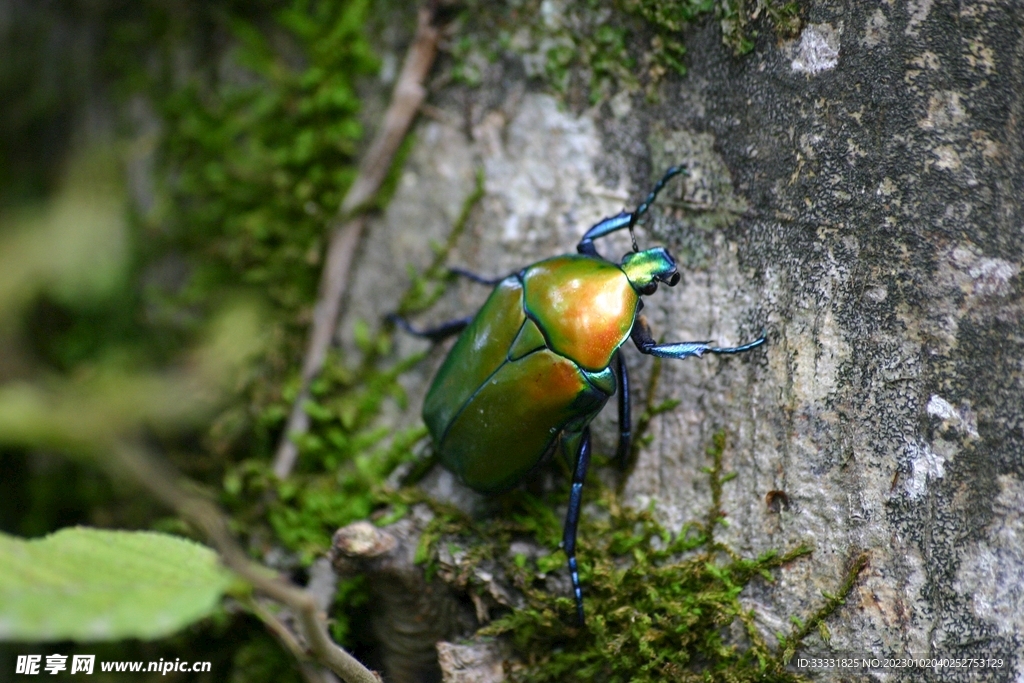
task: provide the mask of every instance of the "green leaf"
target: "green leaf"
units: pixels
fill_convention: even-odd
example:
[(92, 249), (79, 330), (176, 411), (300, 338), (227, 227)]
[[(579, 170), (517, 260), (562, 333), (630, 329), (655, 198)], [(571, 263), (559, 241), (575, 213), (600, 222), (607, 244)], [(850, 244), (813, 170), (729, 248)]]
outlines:
[(0, 641), (116, 640), (126, 638), (153, 639), (166, 636), (212, 613), (232, 578), (221, 568), (213, 551), (190, 540), (154, 532), (127, 532), (76, 527), (64, 529), (40, 539), (26, 540), (0, 533)]

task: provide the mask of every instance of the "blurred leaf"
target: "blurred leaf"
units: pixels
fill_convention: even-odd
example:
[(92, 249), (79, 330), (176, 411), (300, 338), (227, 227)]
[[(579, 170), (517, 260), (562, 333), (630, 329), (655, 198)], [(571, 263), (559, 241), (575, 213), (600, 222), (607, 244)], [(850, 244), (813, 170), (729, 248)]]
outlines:
[(74, 379), (34, 383), (8, 383), (0, 386), (0, 444), (32, 445), (76, 449), (104, 446), (113, 439), (144, 427), (155, 428), (184, 425), (208, 416), (246, 360), (259, 347), (261, 340), (258, 311), (252, 306), (239, 305), (225, 310), (212, 322), (207, 342), (190, 356), (190, 362), (181, 370), (163, 373), (128, 373), (121, 370), (100, 367), (81, 372)]
[(40, 208), (0, 218), (0, 321), (40, 290), (45, 290), (61, 302), (78, 302), (100, 297), (117, 285), (124, 277), (127, 243), (124, 216), (125, 209), (117, 183), (118, 171), (114, 158), (108, 151), (82, 153), (71, 162), (65, 181), (53, 200)]
[(219, 566), (214, 551), (189, 540), (153, 532), (112, 531), (77, 527), (62, 530), (41, 539), (25, 540), (0, 533), (0, 640), (43, 641), (71, 640), (90, 641), (129, 638), (151, 639), (166, 636), (212, 613), (231, 581), (231, 576)]
[(195, 355), (200, 374), (203, 379), (211, 383), (221, 383), (235, 379), (232, 375), (263, 348), (267, 341), (260, 308), (254, 302), (242, 300), (223, 308), (212, 321), (208, 330), (206, 342)]
[(204, 400), (202, 386), (186, 377), (167, 377), (105, 373), (84, 380), (62, 383), (50, 390), (24, 383), (12, 383), (0, 387), (0, 443), (77, 449), (103, 445), (118, 436), (137, 429), (144, 424), (153, 426), (197, 420), (209, 405), (208, 397)]

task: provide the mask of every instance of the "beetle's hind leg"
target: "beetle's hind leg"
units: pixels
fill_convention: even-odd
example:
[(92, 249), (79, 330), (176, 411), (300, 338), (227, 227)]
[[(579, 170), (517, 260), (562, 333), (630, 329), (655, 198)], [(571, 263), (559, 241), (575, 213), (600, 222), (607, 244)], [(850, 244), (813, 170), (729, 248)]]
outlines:
[(419, 330), (413, 327), (403, 318), (396, 314), (391, 314), (387, 316), (388, 320), (399, 327), (409, 334), (430, 340), (434, 342), (439, 342), (450, 337), (458, 334), (468, 326), (473, 319), (473, 315), (449, 321), (436, 327)]
[(582, 488), (589, 465), (591, 452), (590, 435), (589, 427), (585, 427), (580, 435), (573, 439), (571, 435), (563, 435), (563, 443), (570, 445), (578, 441), (568, 508), (563, 533), (563, 547), (568, 559), (568, 564), (576, 606), (578, 625), (584, 626), (584, 616), (582, 592), (580, 584), (576, 554), (576, 539), (582, 499)]
[[(452, 320), (435, 327), (420, 330), (415, 328), (406, 320), (396, 313), (392, 313), (385, 318), (411, 335), (428, 339), (434, 342), (439, 342), (458, 334), (472, 322), (474, 316), (469, 316)], [(461, 268), (449, 268), (449, 273), (466, 278), (473, 282), (490, 286), (497, 285), (510, 276), (506, 275), (494, 278), (489, 278)]]
[(402, 487), (409, 487), (417, 485), (433, 468), (440, 460), (435, 449), (431, 443), (426, 449), (414, 453), (414, 457), (407, 467), (397, 478), (398, 485)]

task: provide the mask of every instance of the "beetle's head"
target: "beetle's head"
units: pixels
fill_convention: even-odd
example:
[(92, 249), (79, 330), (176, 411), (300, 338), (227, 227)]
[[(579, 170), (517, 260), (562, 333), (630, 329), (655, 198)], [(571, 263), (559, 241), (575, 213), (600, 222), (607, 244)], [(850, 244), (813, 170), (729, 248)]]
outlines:
[(674, 259), (663, 246), (645, 250), (627, 253), (622, 259), (621, 267), (635, 290), (644, 295), (651, 295), (657, 290), (658, 282), (663, 282), (669, 286), (677, 284), (680, 278)]

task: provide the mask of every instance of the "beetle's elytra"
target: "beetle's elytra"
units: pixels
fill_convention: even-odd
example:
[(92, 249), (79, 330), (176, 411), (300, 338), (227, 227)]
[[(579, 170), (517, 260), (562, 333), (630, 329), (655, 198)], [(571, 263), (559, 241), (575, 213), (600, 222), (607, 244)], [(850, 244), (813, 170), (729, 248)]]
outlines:
[(633, 238), (633, 250), (617, 264), (601, 257), (593, 240), (623, 229), (631, 231), (669, 179), (686, 169), (672, 166), (634, 212), (622, 212), (589, 228), (577, 246), (578, 253), (546, 259), (496, 282), (457, 270), (476, 281), (496, 286), (476, 316), (454, 321), (431, 330), (417, 331), (401, 320), (396, 321), (411, 333), (437, 340), (462, 332), (436, 376), (424, 401), (423, 416), (442, 464), (468, 486), (483, 493), (497, 493), (513, 487), (551, 451), (559, 447), (573, 465), (573, 480), (563, 539), (573, 586), (579, 623), (583, 625), (584, 615), (575, 551), (582, 488), (590, 458), (589, 424), (613, 394), (619, 392), (619, 461), (624, 462), (630, 446), (630, 398), (628, 376), (619, 349), (630, 338), (642, 354), (671, 358), (744, 352), (765, 343), (765, 336), (738, 347), (714, 347), (708, 342), (656, 343), (642, 315), (642, 296), (655, 293), (659, 282), (673, 287), (679, 279), (674, 258), (662, 246), (640, 251)]

